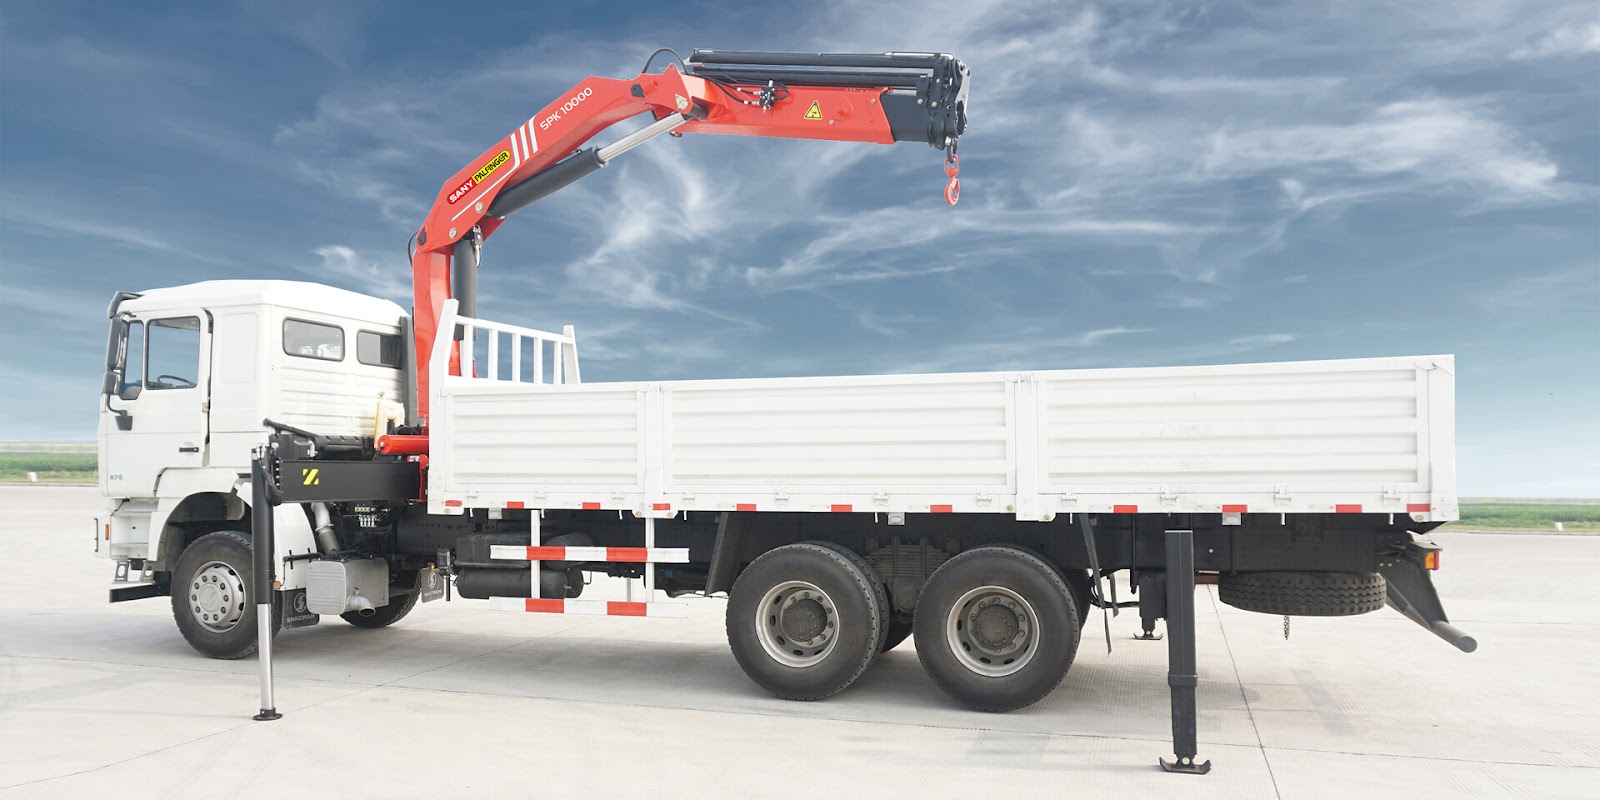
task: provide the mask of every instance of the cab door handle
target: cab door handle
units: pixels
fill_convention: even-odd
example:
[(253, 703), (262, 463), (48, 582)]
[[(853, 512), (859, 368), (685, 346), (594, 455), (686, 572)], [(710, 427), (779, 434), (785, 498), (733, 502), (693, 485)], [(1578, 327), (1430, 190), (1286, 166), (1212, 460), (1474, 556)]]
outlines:
[(178, 452), (183, 453), (198, 453), (201, 449), (197, 446), (178, 446)]

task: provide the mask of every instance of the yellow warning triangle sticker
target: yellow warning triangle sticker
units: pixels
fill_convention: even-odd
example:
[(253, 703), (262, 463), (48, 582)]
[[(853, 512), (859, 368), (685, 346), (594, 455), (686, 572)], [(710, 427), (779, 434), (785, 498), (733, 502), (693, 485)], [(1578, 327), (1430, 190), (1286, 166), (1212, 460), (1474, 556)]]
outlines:
[(804, 119), (811, 120), (822, 120), (822, 115), (820, 108), (820, 101), (814, 100), (804, 115)]

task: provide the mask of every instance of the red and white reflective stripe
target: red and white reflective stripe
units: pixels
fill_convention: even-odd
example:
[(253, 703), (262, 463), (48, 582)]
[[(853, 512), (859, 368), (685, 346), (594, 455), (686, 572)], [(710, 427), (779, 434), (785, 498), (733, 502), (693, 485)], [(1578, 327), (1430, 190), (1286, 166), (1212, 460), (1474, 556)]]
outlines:
[(519, 129), (521, 134), (523, 143), (524, 158), (528, 160), (538, 149), (538, 145), (533, 126), (535, 121), (533, 117)]
[(683, 603), (655, 603), (595, 600), (490, 597), (489, 602), (491, 610), (542, 613), (662, 618), (687, 618), (687, 605)]
[(601, 547), (590, 546), (585, 547), (491, 545), (491, 559), (538, 561), (585, 561), (619, 563), (689, 563), (689, 550), (685, 548)]

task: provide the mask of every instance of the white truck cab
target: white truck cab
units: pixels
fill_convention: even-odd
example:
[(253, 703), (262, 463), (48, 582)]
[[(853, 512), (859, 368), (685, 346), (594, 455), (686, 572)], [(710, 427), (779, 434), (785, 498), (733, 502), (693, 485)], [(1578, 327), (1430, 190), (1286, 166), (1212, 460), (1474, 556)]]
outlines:
[[(393, 302), (308, 282), (221, 280), (119, 295), (109, 311), (112, 321), (98, 427), (100, 484), (109, 506), (96, 522), (96, 552), (119, 563), (112, 601), (164, 594), (159, 583), (189, 541), (219, 530), (248, 531), (251, 450), (268, 436), (265, 419), (336, 435), (371, 435), (376, 420), (402, 414), (405, 310)], [(306, 551), (314, 545), (305, 513), (298, 505), (278, 509), (279, 551)], [(304, 585), (304, 570), (289, 569), (281, 576), (286, 590)], [(142, 572), (142, 580), (129, 580), (130, 569)]]

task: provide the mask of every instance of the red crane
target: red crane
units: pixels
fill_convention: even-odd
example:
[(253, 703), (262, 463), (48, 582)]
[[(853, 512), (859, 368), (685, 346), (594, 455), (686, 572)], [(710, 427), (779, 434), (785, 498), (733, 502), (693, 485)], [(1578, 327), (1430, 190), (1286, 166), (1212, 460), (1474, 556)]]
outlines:
[[(413, 239), (415, 361), (418, 415), (427, 423), (429, 362), (444, 301), (455, 297), (463, 316), (476, 317), (476, 277), (482, 243), (510, 215), (606, 165), (611, 159), (661, 134), (711, 133), (888, 144), (914, 140), (946, 152), (946, 201), (954, 205), (959, 194), (957, 142), (965, 128), (969, 70), (951, 55), (923, 53), (849, 54), (787, 53), (700, 50), (655, 74), (648, 71), (655, 56), (672, 51), (661, 48), (647, 60), (643, 73), (629, 80), (588, 77), (542, 109), (444, 183), (427, 218)], [(605, 147), (582, 146), (611, 125), (647, 112), (656, 120)], [(459, 375), (459, 347), (451, 353), (450, 370)]]

